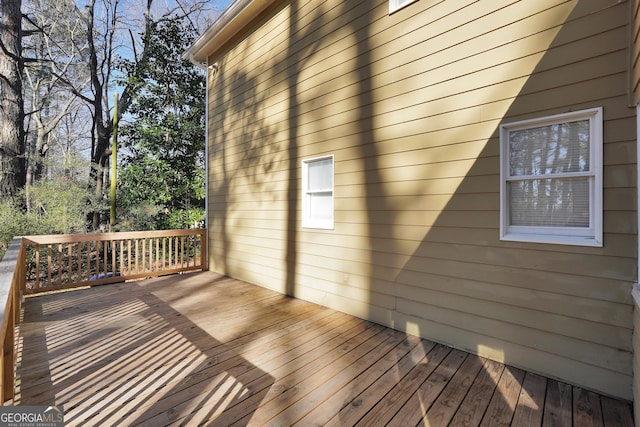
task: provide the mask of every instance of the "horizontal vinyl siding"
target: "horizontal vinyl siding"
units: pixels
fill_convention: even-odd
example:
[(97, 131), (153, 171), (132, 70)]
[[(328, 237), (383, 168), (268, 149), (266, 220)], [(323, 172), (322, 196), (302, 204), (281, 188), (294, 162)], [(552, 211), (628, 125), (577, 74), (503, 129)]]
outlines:
[[(387, 1), (316, 1), (281, 2), (209, 61), (219, 63), (219, 72), (210, 78), (209, 155), (210, 264), (212, 269), (400, 329), (612, 395), (631, 399), (631, 336), (633, 317), (629, 288), (636, 276), (636, 221), (635, 111), (628, 108), (628, 5), (611, 0), (458, 2), (421, 0), (389, 16)], [(604, 248), (592, 248), (499, 241), (499, 126), (503, 123), (599, 106), (604, 109)], [(328, 154), (335, 157), (335, 230), (301, 229), (301, 160)]]
[[(400, 107), (404, 105), (402, 94), (407, 98), (406, 106), (413, 107), (416, 99), (422, 99), (429, 100), (428, 104), (436, 103), (432, 109), (438, 117), (442, 117), (443, 110), (442, 106), (456, 103), (456, 110), (463, 110), (461, 102), (474, 102), (474, 99), (487, 98), (482, 94), (490, 91), (496, 92), (509, 93), (508, 87), (493, 87), (497, 85), (507, 85), (515, 79), (525, 80), (529, 77), (525, 74), (518, 76), (509, 76), (509, 81), (503, 82), (501, 70), (509, 66), (513, 66), (513, 61), (506, 62), (501, 60), (504, 55), (500, 49), (505, 49), (503, 46), (483, 52), (484, 56), (476, 59), (475, 63), (460, 63), (459, 76), (452, 74), (449, 68), (441, 66), (434, 66), (432, 57), (420, 58), (411, 58), (411, 62), (396, 68), (383, 69), (384, 66), (393, 67), (395, 61), (384, 57), (375, 62), (376, 68), (380, 67), (383, 71), (377, 74), (373, 74), (370, 79), (372, 88), (371, 97), (379, 100), (377, 105), (384, 106), (384, 100), (391, 97), (393, 109), (402, 111)], [(340, 116), (345, 114), (346, 108), (341, 104), (332, 105), (325, 98), (334, 94), (341, 100), (345, 90), (358, 85), (359, 81), (349, 77), (353, 72), (353, 57), (345, 62), (344, 73), (336, 75), (336, 69), (328, 62), (335, 58), (340, 58), (339, 53), (344, 50), (339, 47), (332, 50), (330, 46), (321, 51), (324, 60), (319, 63), (322, 68), (313, 73), (316, 91), (320, 95), (307, 101), (318, 108), (317, 114), (307, 114), (308, 119), (300, 118), (301, 125), (309, 121), (316, 122), (332, 118), (339, 123), (347, 124)], [(602, 53), (611, 54), (611, 47), (617, 37), (618, 46), (622, 39), (626, 40), (626, 28), (609, 24), (603, 29), (607, 31), (603, 34), (598, 34), (588, 39), (590, 54), (597, 59)], [(288, 90), (284, 76), (278, 81), (282, 84), (279, 92), (273, 92), (277, 85), (267, 82), (269, 86), (269, 97), (263, 105), (258, 106), (258, 112), (267, 112), (271, 102), (275, 102), (283, 98), (279, 95)], [(524, 51), (519, 47), (509, 49), (519, 56), (515, 61), (534, 61), (538, 58), (530, 55), (543, 55), (538, 44), (530, 43), (529, 51)], [(576, 45), (570, 43), (555, 49), (554, 55), (563, 58), (572, 58), (576, 56)], [(450, 54), (455, 54), (458, 50), (460, 55), (468, 55), (468, 46), (464, 45), (434, 53), (438, 56), (443, 56), (447, 61), (451, 62)], [(502, 29), (498, 38), (504, 45), (504, 39), (513, 37), (512, 25)], [(441, 40), (437, 39), (429, 43), (420, 43), (418, 48), (422, 51), (437, 48)], [(582, 60), (578, 67), (589, 72), (597, 72), (596, 66), (588, 62), (584, 63), (589, 67), (580, 67)], [(621, 81), (624, 81), (626, 68), (625, 63), (620, 63), (619, 72)], [(361, 106), (359, 93), (350, 103), (355, 109)], [(392, 115), (391, 125), (397, 126), (408, 121), (405, 116), (402, 120), (395, 120)], [(304, 127), (297, 135), (302, 136), (311, 135), (315, 138), (314, 132), (307, 133)], [(472, 66), (481, 64), (483, 69), (478, 71), (469, 72)], [(487, 64), (485, 56), (491, 56), (496, 64)], [(570, 79), (574, 73), (569, 72), (561, 74), (565, 79)], [(584, 20), (579, 19), (565, 26), (576, 26)], [(612, 11), (625, 11), (619, 7), (606, 10), (611, 15)], [(422, 110), (411, 108), (410, 114), (413, 110), (424, 115), (419, 118), (427, 117)], [(323, 69), (325, 74), (330, 74), (319, 83), (317, 79), (322, 78)], [(610, 59), (600, 61), (605, 64), (612, 63)], [(305, 102), (299, 104), (298, 108), (302, 110)], [(285, 121), (290, 118), (279, 113)], [(561, 82), (554, 86), (563, 86), (566, 82)], [(273, 112), (281, 112), (281, 108), (275, 108)], [(461, 123), (455, 122), (453, 127), (459, 127)], [(480, 39), (479, 43), (486, 43), (491, 42)], [(305, 91), (300, 91), (301, 97), (306, 95)], [(482, 79), (482, 84), (479, 88), (478, 79)], [(539, 38), (539, 33), (529, 37)], [(405, 54), (406, 49), (395, 55)], [(378, 49), (371, 51), (373, 57)], [(518, 86), (522, 82), (516, 81), (514, 85)], [(344, 76), (345, 80), (334, 80)], [(623, 43), (618, 50), (625, 48)], [(391, 83), (390, 77), (397, 81)], [(325, 132), (331, 129), (321, 128)], [(391, 64), (384, 64), (384, 59)], [(328, 112), (322, 113), (323, 107)], [(462, 100), (451, 98), (456, 96)], [(435, 127), (431, 132), (439, 130)], [(235, 123), (238, 128), (241, 123)], [(231, 145), (234, 140), (228, 140)], [(596, 43), (593, 39), (601, 41)], [(277, 51), (270, 53), (276, 55)], [(614, 31), (609, 27), (615, 27)], [(486, 48), (486, 44), (480, 44)], [(545, 82), (549, 78), (545, 76)], [(548, 89), (554, 89), (553, 85)], [(542, 108), (548, 108), (547, 104)], [(257, 78), (258, 83), (262, 80)], [(330, 139), (334, 139), (333, 134)]]

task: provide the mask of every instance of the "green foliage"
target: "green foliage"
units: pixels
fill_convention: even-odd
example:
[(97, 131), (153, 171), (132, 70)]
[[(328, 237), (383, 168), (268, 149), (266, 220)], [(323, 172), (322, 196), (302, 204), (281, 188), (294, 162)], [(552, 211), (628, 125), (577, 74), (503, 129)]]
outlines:
[(51, 181), (43, 181), (32, 186), (30, 190), (31, 208), (30, 212), (25, 213), (28, 235), (39, 234), (63, 234), (85, 232), (87, 228), (87, 215), (91, 212), (105, 208), (92, 192), (87, 189), (86, 185), (74, 180), (62, 177)]
[(29, 193), (32, 209), (28, 212), (23, 209), (25, 196), (24, 192), (18, 197), (0, 202), (0, 258), (4, 253), (13, 237), (18, 236), (53, 234), (64, 234), (84, 232), (87, 228), (87, 215), (94, 210), (104, 208), (94, 195), (87, 190), (85, 184), (66, 178), (61, 178), (50, 181), (43, 181), (31, 186)]
[(171, 192), (171, 184), (175, 179), (176, 173), (167, 162), (149, 157), (140, 156), (135, 163), (129, 161), (121, 171), (119, 176), (120, 184), (120, 193), (118, 198), (120, 205), (126, 209), (139, 205), (158, 204), (164, 204), (170, 201), (172, 197)]
[(205, 191), (204, 160), (205, 128), (204, 122), (205, 112), (204, 96), (205, 83), (204, 74), (182, 58), (182, 54), (195, 38), (194, 32), (187, 29), (183, 21), (177, 18), (151, 23), (151, 31), (147, 44), (148, 61), (145, 69), (123, 60), (123, 69), (127, 74), (129, 83), (134, 82), (139, 89), (129, 109), (130, 116), (129, 123), (122, 126), (120, 132), (126, 153), (119, 176), (117, 199), (121, 214), (117, 219), (119, 229), (156, 229), (192, 227), (203, 223)]
[(128, 208), (126, 211), (121, 208), (117, 209), (117, 215), (120, 219), (116, 227), (116, 231), (137, 231), (158, 229), (159, 218), (163, 210), (162, 207), (151, 204), (138, 204)]
[(20, 211), (17, 209), (13, 200), (4, 200), (0, 202), (0, 260), (3, 257), (13, 237), (23, 234), (19, 231), (21, 228), (20, 224), (21, 218)]
[(169, 229), (190, 228), (203, 228), (205, 225), (205, 211), (201, 208), (193, 208), (189, 209), (175, 210), (170, 212), (166, 220)]

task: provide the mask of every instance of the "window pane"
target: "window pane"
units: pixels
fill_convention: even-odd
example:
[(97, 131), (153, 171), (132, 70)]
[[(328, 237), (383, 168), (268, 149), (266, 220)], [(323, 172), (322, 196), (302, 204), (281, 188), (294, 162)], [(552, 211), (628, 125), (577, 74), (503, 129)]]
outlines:
[(309, 194), (309, 211), (310, 219), (315, 220), (332, 220), (333, 216), (332, 201), (332, 193), (317, 193), (315, 194)]
[(509, 163), (511, 176), (540, 175), (555, 173), (580, 172), (589, 171), (590, 163), (590, 126), (589, 119), (520, 130), (509, 131), (509, 144), (510, 156)]
[(394, 11), (399, 9), (418, 0), (390, 0), (389, 7), (390, 11)]
[(312, 191), (332, 189), (333, 185), (333, 159), (325, 159), (308, 163), (308, 190)]
[(508, 183), (508, 189), (510, 197), (510, 225), (517, 226), (575, 227), (589, 227), (589, 177), (584, 177), (574, 178), (542, 179), (513, 181)]

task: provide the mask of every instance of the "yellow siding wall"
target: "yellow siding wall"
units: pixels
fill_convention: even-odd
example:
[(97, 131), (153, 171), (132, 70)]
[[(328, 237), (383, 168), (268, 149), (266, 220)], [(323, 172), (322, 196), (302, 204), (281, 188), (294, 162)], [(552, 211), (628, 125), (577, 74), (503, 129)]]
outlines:
[[(210, 265), (213, 270), (517, 366), (623, 398), (632, 398), (632, 337), (633, 315), (630, 290), (636, 274), (636, 221), (635, 110), (629, 108), (629, 3), (615, 0), (462, 1), (420, 0), (389, 16), (387, 0), (282, 1), (208, 61), (218, 63), (219, 71), (209, 73), (209, 189)], [(498, 129), (501, 123), (600, 106), (604, 108), (604, 248), (501, 242), (499, 238), (499, 152)], [(301, 159), (327, 154), (335, 155), (335, 230), (302, 230), (300, 226)]]

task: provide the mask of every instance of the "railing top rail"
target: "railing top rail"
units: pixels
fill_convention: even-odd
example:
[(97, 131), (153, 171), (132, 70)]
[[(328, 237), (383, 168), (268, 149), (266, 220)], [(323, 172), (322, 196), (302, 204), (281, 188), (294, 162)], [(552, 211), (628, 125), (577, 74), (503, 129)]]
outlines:
[(199, 234), (204, 233), (206, 229), (180, 229), (178, 230), (160, 230), (146, 231), (124, 232), (93, 233), (73, 234), (48, 235), (26, 236), (23, 237), (26, 244), (48, 244), (93, 241), (104, 241), (149, 238), (180, 236)]

